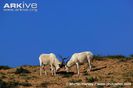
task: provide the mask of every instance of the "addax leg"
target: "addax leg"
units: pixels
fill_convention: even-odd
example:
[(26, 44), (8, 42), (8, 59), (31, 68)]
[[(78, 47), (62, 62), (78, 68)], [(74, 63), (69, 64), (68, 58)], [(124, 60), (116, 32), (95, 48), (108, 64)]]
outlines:
[(42, 74), (42, 66), (40, 66), (40, 77)]
[(45, 75), (47, 75), (47, 70), (45, 66), (43, 66), (44, 72), (45, 70)]
[(40, 77), (42, 74), (42, 64), (40, 60)]
[(88, 61), (89, 66), (88, 71), (91, 71), (91, 67), (92, 69), (91, 64), (91, 60), (89, 58)]
[(54, 67), (54, 75), (56, 75), (56, 69)]
[(54, 74), (54, 68), (52, 64), (51, 66), (51, 72), (53, 76)]
[(80, 74), (79, 69), (79, 63), (78, 62), (76, 63), (78, 75)]

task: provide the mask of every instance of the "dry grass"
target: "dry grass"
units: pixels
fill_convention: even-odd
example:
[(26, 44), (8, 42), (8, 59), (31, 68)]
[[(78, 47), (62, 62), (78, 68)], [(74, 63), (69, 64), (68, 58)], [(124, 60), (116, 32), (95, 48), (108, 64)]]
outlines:
[[(22, 68), (18, 68), (2, 69), (0, 71), (0, 86), (4, 85), (8, 86), (7, 88), (10, 86), (12, 86), (9, 88), (132, 88), (133, 86), (97, 86), (87, 86), (75, 85), (73, 86), (68, 84), (73, 83), (98, 83), (96, 82), (101, 83), (109, 82), (107, 83), (126, 82), (132, 82), (133, 84), (133, 59), (125, 59), (127, 60), (119, 59), (109, 59), (105, 58), (107, 59), (98, 60), (94, 59), (92, 64), (93, 66), (93, 68), (91, 72), (87, 73), (86, 68), (87, 68), (87, 64), (82, 65), (80, 66), (80, 70), (81, 74), (78, 76), (76, 73), (75, 66), (70, 69), (72, 70), (68, 73), (65, 72), (64, 68), (61, 69), (60, 72), (57, 73), (57, 76), (52, 76), (50, 72), (50, 70), (48, 70), (48, 74), (46, 77), (43, 72), (43, 76), (39, 76), (39, 66), (22, 66)], [(17, 74), (15, 74), (16, 70), (17, 72)], [(2, 87), (0, 87), (0, 88), (4, 88)]]

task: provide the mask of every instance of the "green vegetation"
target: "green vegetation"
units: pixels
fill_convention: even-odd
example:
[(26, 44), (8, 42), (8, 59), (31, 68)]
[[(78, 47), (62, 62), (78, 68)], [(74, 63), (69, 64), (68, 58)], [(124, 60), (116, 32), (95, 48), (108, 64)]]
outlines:
[(10, 69), (12, 67), (6, 66), (0, 66), (0, 70), (1, 70), (4, 69), (2, 70)]
[(31, 84), (27, 82), (23, 82), (21, 83), (17, 81), (12, 81), (6, 82), (0, 79), (0, 88), (17, 88), (19, 86), (24, 86), (28, 87), (29, 86), (33, 86)]
[(74, 72), (72, 72), (60, 71), (62, 72), (58, 72), (56, 73), (64, 78), (68, 78), (73, 76), (74, 74)]
[(31, 83), (26, 82), (22, 82), (21, 84), (20, 82), (20, 85), (25, 86), (27, 87), (32, 86)]
[(0, 72), (0, 79), (6, 78), (5, 73)]
[(6, 82), (7, 86), (11, 88), (15, 88), (19, 86), (21, 84), (19, 82), (15, 81), (9, 81), (11, 82)]
[(47, 88), (50, 83), (48, 82), (44, 82), (42, 83), (41, 83), (39, 87), (42, 87)]
[(28, 74), (22, 73), (18, 75), (21, 77), (19, 78), (27, 80), (33, 79), (37, 79), (39, 77), (30, 75)]
[(89, 75), (87, 71), (84, 71), (83, 74), (84, 76)]
[(7, 88), (6, 82), (5, 82), (0, 79), (0, 88)]
[(133, 78), (133, 71), (130, 71), (126, 73), (125, 72), (124, 76)]
[(116, 86), (112, 87), (113, 88), (123, 88), (125, 86), (121, 85)]
[(71, 77), (72, 77), (72, 74), (64, 74), (63, 76), (64, 78)]
[(17, 68), (15, 72), (15, 74), (28, 73), (29, 73), (31, 72), (21, 67), (19, 68)]
[(100, 85), (96, 85), (96, 88), (104, 88), (104, 86)]
[(108, 55), (104, 56), (100, 55), (94, 55), (94, 58), (97, 60), (110, 59), (121, 59), (125, 60), (129, 59), (133, 59), (133, 54), (132, 54), (128, 56), (120, 55)]
[(133, 82), (133, 70), (131, 71), (129, 71), (123, 74), (123, 77), (125, 82), (130, 82), (128, 81)]
[(77, 83), (82, 82), (82, 79), (72, 79), (68, 81), (71, 83)]
[(21, 73), (20, 76), (20, 78), (28, 80), (34, 78), (30, 75), (26, 75), (28, 74)]
[(74, 85), (70, 85), (63, 87), (66, 88), (90, 88), (92, 87), (81, 85), (76, 86)]
[(127, 58), (125, 56), (121, 55), (109, 55), (104, 57), (112, 59), (115, 58), (119, 59), (122, 58)]
[(11, 79), (15, 79), (17, 76), (13, 74), (7, 76)]
[(95, 81), (95, 80), (92, 76), (88, 76), (87, 78), (86, 76), (86, 81), (91, 83)]
[(128, 57), (133, 58), (133, 54), (132, 54)]
[(117, 83), (112, 79), (111, 78), (110, 83)]
[[(104, 56), (98, 55), (94, 55), (93, 58), (97, 60), (101, 60), (104, 59)], [(92, 60), (93, 60), (93, 59), (92, 58)]]

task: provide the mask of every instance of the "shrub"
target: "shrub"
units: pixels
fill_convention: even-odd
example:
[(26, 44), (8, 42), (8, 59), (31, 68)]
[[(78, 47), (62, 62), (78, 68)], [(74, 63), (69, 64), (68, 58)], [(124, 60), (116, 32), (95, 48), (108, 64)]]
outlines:
[(29, 71), (21, 67), (19, 68), (17, 68), (15, 72), (15, 74), (27, 73), (31, 73)]
[[(120, 55), (110, 55), (104, 56), (98, 55), (94, 55), (94, 58), (100, 60), (104, 58), (110, 58), (108, 59), (119, 58), (117, 59), (124, 58), (128, 58), (126, 56)], [(133, 55), (130, 55), (130, 57), (133, 57)]]
[(0, 79), (5, 78), (6, 78), (5, 74), (1, 72), (0, 73)]
[(20, 85), (19, 82), (14, 81), (6, 82), (0, 79), (0, 88), (15, 88)]
[(0, 79), (0, 88), (7, 88), (6, 82), (4, 82), (4, 81)]
[(6, 66), (0, 66), (0, 70), (3, 69), (3, 70), (10, 69), (12, 67)]
[(15, 88), (19, 86), (21, 84), (19, 82), (15, 81), (9, 81), (11, 82), (7, 82), (6, 84), (8, 88)]
[(97, 85), (96, 88), (103, 88), (105, 87), (101, 85)]
[(114, 83), (116, 82), (112, 79), (111, 78), (110, 83)]
[(66, 78), (64, 77), (68, 78), (66, 77), (72, 77), (72, 74), (64, 74), (63, 77)]
[(125, 86), (121, 85), (117, 85), (119, 86), (114, 86), (111, 88), (123, 88)]
[(126, 82), (131, 81), (129, 82), (133, 82), (133, 70), (132, 70), (130, 71), (129, 71), (123, 74), (124, 81)]
[(89, 75), (87, 71), (84, 71), (83, 74), (84, 76)]
[(88, 88), (88, 87), (77, 85), (79, 86), (69, 85), (64, 87), (65, 88)]
[(115, 58), (119, 58), (117, 59), (123, 58), (127, 58), (125, 56), (121, 55), (109, 55), (104, 57), (112, 59)]
[(12, 80), (16, 78), (16, 75), (15, 74), (11, 74), (7, 76), (11, 79), (9, 80)]
[(83, 81), (81, 79), (75, 80), (77, 79), (73, 79), (68, 81), (71, 83), (78, 83)]
[(66, 86), (63, 88), (74, 88), (74, 86)]
[[(95, 55), (92, 57), (97, 60), (102, 60), (104, 57), (105, 56)], [(93, 60), (93, 59), (92, 58), (92, 60)]]
[(31, 83), (26, 82), (22, 82), (21, 84), (20, 82), (20, 85), (30, 87), (28, 86), (32, 86)]
[(133, 54), (132, 54), (129, 56), (133, 58)]
[(0, 88), (17, 88), (19, 86), (28, 86), (26, 87), (31, 86), (33, 85), (29, 84), (31, 83), (25, 82), (20, 83), (16, 81), (12, 81), (6, 82), (0, 79)]
[(99, 58), (103, 58), (105, 56), (98, 55), (94, 55), (93, 58), (97, 58), (95, 59)]
[(47, 88), (47, 86), (51, 83), (47, 82), (43, 82), (45, 83), (41, 83), (40, 86), (40, 87), (44, 87)]
[(126, 73), (125, 72), (124, 76), (133, 78), (133, 71), (130, 71)]
[(20, 67), (32, 67), (32, 65), (23, 65)]
[(29, 79), (33, 79), (34, 77), (35, 76), (28, 75), (24, 73), (19, 74), (20, 76), (20, 78), (27, 80)]
[(67, 77), (72, 77), (74, 74), (74, 72), (70, 72), (61, 71), (59, 72), (56, 73), (64, 78)]
[(89, 77), (86, 77), (87, 82), (90, 82), (91, 83), (95, 81), (95, 79), (91, 76), (87, 76)]

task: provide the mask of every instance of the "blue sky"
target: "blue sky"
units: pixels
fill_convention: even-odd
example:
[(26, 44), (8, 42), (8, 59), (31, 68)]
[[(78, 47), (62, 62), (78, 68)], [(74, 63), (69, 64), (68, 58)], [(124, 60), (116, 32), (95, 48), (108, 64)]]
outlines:
[(52, 52), (58, 55), (66, 56), (70, 56), (76, 52), (87, 51), (91, 51), (95, 54), (102, 55), (112, 55), (117, 54), (128, 55), (133, 54), (133, 0), (39, 0), (19, 0), (19, 2), (23, 1), (27, 2), (36, 2), (38, 5), (38, 12), (6, 12), (2, 11), (3, 5), (7, 2), (18, 2), (18, 0), (1, 0), (0, 3), (0, 65), (18, 66), (26, 64), (33, 65), (38, 65), (39, 63), (38, 58), (41, 53), (48, 53)]

